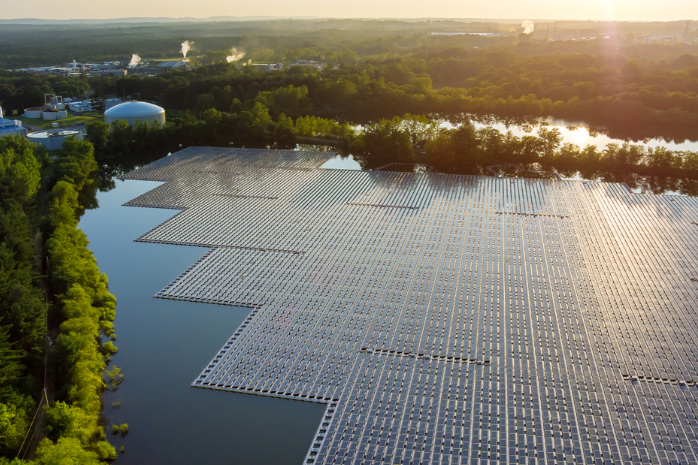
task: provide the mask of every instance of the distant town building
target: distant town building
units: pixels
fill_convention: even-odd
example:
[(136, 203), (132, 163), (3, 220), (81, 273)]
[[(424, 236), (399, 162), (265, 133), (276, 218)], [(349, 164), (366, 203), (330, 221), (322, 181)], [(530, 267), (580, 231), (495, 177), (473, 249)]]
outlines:
[(188, 63), (183, 61), (166, 61), (157, 63), (156, 68), (161, 71), (179, 70), (183, 71), (189, 69)]
[(262, 72), (266, 72), (276, 70), (281, 70), (283, 69), (283, 65), (282, 63), (260, 64), (251, 63), (251, 64), (246, 65), (252, 67), (258, 71)]
[(96, 70), (97, 74), (114, 77), (117, 76), (126, 76), (129, 72), (125, 69), (105, 69), (97, 71)]
[(502, 33), (478, 32), (432, 32), (431, 35), (434, 36), (448, 36), (471, 35), (476, 35), (486, 37), (501, 37)]
[(318, 71), (323, 69), (323, 64), (315, 61), (309, 60), (297, 60), (289, 65), (289, 67), (302, 67), (314, 69), (318, 70)]

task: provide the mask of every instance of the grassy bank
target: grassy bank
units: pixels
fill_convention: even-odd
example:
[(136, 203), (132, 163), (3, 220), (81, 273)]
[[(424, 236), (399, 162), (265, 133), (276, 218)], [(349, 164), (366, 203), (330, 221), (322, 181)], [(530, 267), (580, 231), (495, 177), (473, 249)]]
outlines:
[(32, 126), (41, 129), (53, 129), (53, 123), (58, 123), (60, 127), (70, 127), (85, 124), (96, 121), (104, 121), (104, 117), (96, 112), (86, 112), (79, 115), (74, 115), (69, 113), (67, 118), (55, 121), (49, 121), (38, 118), (10, 117), (8, 118), (15, 120), (20, 120), (24, 126)]

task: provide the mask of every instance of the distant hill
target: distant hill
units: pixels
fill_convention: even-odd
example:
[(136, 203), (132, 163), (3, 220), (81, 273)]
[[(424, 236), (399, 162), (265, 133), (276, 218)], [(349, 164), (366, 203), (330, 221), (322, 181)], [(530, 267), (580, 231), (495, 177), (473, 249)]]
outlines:
[[(74, 24), (93, 25), (102, 24), (165, 23), (198, 22), (226, 22), (257, 21), (291, 19), (298, 20), (327, 19), (335, 19), (346, 20), (355, 19), (378, 20), (394, 20), (407, 22), (418, 21), (443, 21), (466, 22), (494, 22), (507, 24), (512, 23), (520, 23), (523, 19), (500, 19), (478, 18), (331, 18), (311, 16), (245, 16), (241, 17), (229, 16), (215, 16), (206, 18), (184, 17), (177, 18), (163, 17), (143, 17), (100, 19), (69, 19), (65, 20), (55, 19), (24, 18), (20, 19), (0, 19), (0, 24), (25, 25), (67, 25)], [(532, 21), (544, 21), (534, 19)]]
[[(185, 22), (205, 22), (228, 21), (251, 21), (284, 19), (288, 17), (268, 16), (251, 16), (245, 17), (223, 16), (216, 16), (214, 17), (205, 18), (183, 17), (179, 18), (159, 17), (140, 17), (124, 18), (102, 19), (70, 19), (66, 20), (54, 19), (25, 18), (21, 19), (0, 19), (0, 24), (35, 25), (57, 25), (80, 24), (101, 24), (124, 23), (162, 23)], [(292, 19), (315, 19), (315, 17), (295, 17)]]

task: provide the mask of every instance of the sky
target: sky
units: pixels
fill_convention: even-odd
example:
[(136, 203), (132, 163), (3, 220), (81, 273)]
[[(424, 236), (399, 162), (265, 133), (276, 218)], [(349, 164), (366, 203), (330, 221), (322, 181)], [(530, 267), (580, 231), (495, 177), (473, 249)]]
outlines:
[(421, 18), (425, 17), (442, 18), (554, 19), (629, 20), (698, 20), (698, 0), (600, 0), (571, 1), (567, 0), (489, 0), (485, 1), (461, 0), (341, 0), (306, 0), (300, 1), (278, 0), (257, 0), (253, 1), (229, 0), (130, 0), (35, 0), (29, 3), (7, 0), (0, 10), (0, 19), (34, 18), (51, 19), (95, 19), (137, 17), (189, 17), (204, 18), (214, 16), (307, 16), (343, 18)]

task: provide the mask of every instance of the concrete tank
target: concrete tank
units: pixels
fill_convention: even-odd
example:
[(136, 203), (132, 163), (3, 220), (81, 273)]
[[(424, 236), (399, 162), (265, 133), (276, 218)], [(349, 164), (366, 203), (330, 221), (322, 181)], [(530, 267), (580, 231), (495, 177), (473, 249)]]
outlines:
[(67, 111), (63, 110), (59, 110), (55, 111), (51, 110), (52, 111), (44, 111), (42, 114), (42, 118), (45, 120), (56, 120), (63, 119), (67, 118)]
[(42, 118), (45, 107), (34, 107), (30, 108), (25, 108), (23, 116), (27, 118), (39, 119)]
[(62, 148), (63, 144), (67, 138), (73, 137), (78, 140), (83, 140), (83, 135), (80, 131), (72, 130), (64, 130), (60, 131), (53, 131), (37, 132), (28, 134), (27, 137), (30, 142), (43, 145), (50, 151), (56, 150)]
[(137, 121), (152, 123), (156, 121), (163, 127), (165, 123), (165, 110), (159, 106), (144, 102), (126, 102), (115, 106), (106, 111), (104, 115), (104, 119), (105, 123), (110, 124), (115, 121), (125, 121), (130, 125), (135, 125)]

